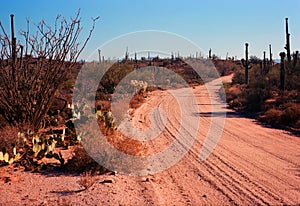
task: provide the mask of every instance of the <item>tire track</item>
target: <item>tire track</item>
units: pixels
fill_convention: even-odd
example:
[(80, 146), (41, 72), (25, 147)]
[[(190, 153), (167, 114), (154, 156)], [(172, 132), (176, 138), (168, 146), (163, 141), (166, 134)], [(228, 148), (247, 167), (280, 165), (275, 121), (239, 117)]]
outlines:
[[(207, 160), (199, 162), (199, 152), (202, 147), (213, 117), (200, 116), (201, 127), (197, 137), (192, 147), (181, 161), (175, 166), (179, 171), (188, 173), (192, 175), (193, 179), (188, 179), (192, 181), (190, 189), (187, 187), (185, 182), (176, 174), (172, 168), (166, 173), (164, 177), (160, 176), (160, 181), (168, 187), (173, 188), (172, 195), (178, 196), (187, 204), (197, 204), (197, 201), (201, 201), (194, 192), (200, 190), (196, 183), (203, 181), (213, 189), (218, 200), (229, 201), (222, 203), (229, 204), (261, 204), (266, 205), (273, 204), (296, 204), (300, 202), (300, 191), (292, 188), (299, 188), (300, 181), (293, 182), (293, 173), (288, 173), (286, 168), (299, 166), (294, 145), (300, 144), (300, 142), (291, 137), (283, 139), (278, 132), (260, 127), (258, 131), (250, 130), (251, 124), (256, 126), (254, 122), (242, 117), (230, 119), (225, 125), (225, 128), (219, 125), (214, 125), (217, 130), (223, 130), (223, 135), (224, 141), (219, 141), (217, 147)], [(174, 99), (170, 98), (170, 95), (160, 95), (157, 106), (168, 113), (166, 126), (163, 135), (167, 142), (175, 142), (179, 132), (183, 132), (186, 136), (178, 142), (180, 147), (188, 149), (186, 144), (190, 139), (191, 134), (190, 127), (193, 123), (188, 124), (186, 128), (179, 129), (178, 125), (181, 120), (181, 115), (194, 115), (192, 114), (181, 114), (180, 111), (175, 111), (173, 107), (174, 103)], [(292, 150), (282, 154), (267, 144), (275, 144), (280, 142), (287, 149)], [(202, 95), (204, 90), (201, 86), (195, 94), (199, 101), (206, 101), (208, 94)], [(198, 109), (205, 112), (210, 111), (210, 105), (202, 102), (202, 107)], [(272, 166), (277, 163), (282, 168), (278, 171)], [(208, 204), (216, 204), (218, 201), (210, 199)], [(157, 122), (162, 122), (162, 116), (157, 115)], [(158, 194), (160, 199), (168, 198)], [(275, 135), (270, 139), (268, 138), (270, 134)], [(247, 154), (250, 150), (253, 154)], [(197, 93), (200, 89), (202, 93)], [(238, 143), (235, 145), (230, 145), (233, 143)], [(249, 130), (248, 133), (243, 132)], [(155, 145), (150, 146), (155, 148)]]

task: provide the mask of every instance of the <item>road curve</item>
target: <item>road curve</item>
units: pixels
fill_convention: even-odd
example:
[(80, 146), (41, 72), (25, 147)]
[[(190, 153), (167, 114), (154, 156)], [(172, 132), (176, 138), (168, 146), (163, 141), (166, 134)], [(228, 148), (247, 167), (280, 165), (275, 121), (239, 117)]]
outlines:
[[(162, 117), (156, 113), (151, 113), (152, 108), (157, 107), (164, 111), (167, 116), (164, 129), (158, 137), (150, 141), (145, 141), (145, 151), (139, 151), (142, 156), (152, 155), (164, 150), (174, 141), (180, 130), (182, 115), (190, 115), (192, 121), (196, 116), (200, 120), (198, 125), (191, 121), (184, 130), (198, 129), (196, 138), (188, 152), (179, 162), (168, 169), (156, 174), (143, 177), (117, 174), (108, 174), (91, 177), (93, 184), (89, 189), (83, 190), (79, 183), (83, 177), (63, 174), (33, 173), (16, 170), (12, 167), (2, 167), (0, 171), (0, 193), (4, 195), (0, 196), (0, 205), (149, 205), (229, 205), (233, 204), (244, 205), (300, 205), (300, 138), (291, 135), (284, 131), (265, 127), (259, 124), (254, 120), (238, 115), (233, 111), (227, 109), (227, 117), (224, 126), (216, 124), (214, 128), (223, 132), (213, 151), (205, 161), (199, 161), (199, 154), (204, 143), (213, 119), (220, 116), (212, 112), (212, 104), (218, 104), (215, 99), (211, 102), (206, 86), (198, 86), (193, 89), (198, 112), (187, 114), (182, 114), (177, 100), (167, 91), (154, 91), (143, 105), (136, 110), (131, 120), (137, 128), (144, 129), (149, 128), (151, 124), (161, 124)], [(190, 105), (190, 96), (182, 96), (180, 105)], [(212, 87), (215, 93), (219, 87)], [(226, 76), (223, 80), (230, 79)]]
[[(299, 176), (300, 166), (300, 139), (290, 135), (285, 131), (265, 127), (257, 123), (255, 120), (240, 116), (231, 110), (227, 109), (227, 116), (225, 125), (218, 125), (214, 128), (224, 129), (215, 149), (205, 161), (199, 161), (199, 153), (203, 145), (209, 129), (214, 118), (219, 118), (211, 112), (212, 104), (218, 104), (210, 99), (206, 86), (199, 86), (194, 89), (194, 94), (197, 100), (199, 112), (200, 122), (198, 135), (192, 147), (184, 158), (174, 166), (163, 172), (152, 176), (151, 189), (153, 191), (155, 202), (159, 204), (215, 204), (269, 204), (273, 205), (288, 204), (300, 204), (300, 180)], [(165, 129), (167, 132), (163, 133), (159, 140), (152, 143), (149, 147), (149, 153), (158, 152), (175, 139), (178, 132), (178, 128), (181, 116), (180, 109), (176, 108), (176, 100), (167, 91), (155, 91), (145, 104), (136, 111), (133, 120), (141, 129), (143, 124), (151, 124), (147, 115), (151, 108), (158, 106), (168, 114), (168, 122)], [(214, 93), (218, 91), (219, 87), (214, 87)], [(224, 77), (224, 81), (228, 81), (228, 77)], [(185, 101), (191, 101), (187, 97)]]

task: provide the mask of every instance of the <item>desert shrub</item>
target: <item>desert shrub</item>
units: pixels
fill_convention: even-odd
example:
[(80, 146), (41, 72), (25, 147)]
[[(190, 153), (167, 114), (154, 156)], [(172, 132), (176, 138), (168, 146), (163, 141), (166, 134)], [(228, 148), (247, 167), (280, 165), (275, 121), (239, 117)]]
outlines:
[(100, 174), (102, 174), (108, 172), (109, 170), (100, 165), (94, 160), (92, 159), (81, 145), (78, 145), (74, 147), (74, 154), (72, 158), (68, 160), (64, 167), (66, 171), (66, 172), (77, 173), (75, 174), (80, 174), (84, 172), (90, 172), (94, 173), (96, 172)]
[(65, 87), (70, 88), (74, 87), (75, 83), (74, 80), (69, 79), (65, 81), (64, 84)]
[(241, 87), (241, 93), (237, 95), (239, 96), (237, 97), (242, 97), (246, 99), (244, 103), (245, 109), (252, 112), (258, 112), (263, 110), (264, 106), (264, 101), (272, 96), (271, 93), (267, 80), (260, 75), (257, 68), (253, 68), (255, 69), (251, 71), (251, 75), (255, 77), (256, 78), (252, 78), (252, 81), (246, 86)]
[(233, 86), (235, 84), (244, 84), (245, 80), (245, 76), (244, 72), (240, 71), (236, 71), (233, 77), (232, 82)]
[(300, 116), (300, 105), (295, 103), (287, 103), (282, 105), (283, 111), (282, 118), (282, 122), (287, 125), (292, 125), (297, 123), (298, 120), (299, 122)]
[(145, 102), (145, 99), (143, 95), (139, 94), (135, 94), (130, 101), (129, 105), (130, 107), (131, 108), (136, 109), (141, 106), (141, 104)]
[(8, 126), (7, 126), (0, 129), (0, 148), (9, 148), (6, 150), (12, 151), (13, 145), (16, 144), (16, 139), (18, 132), (18, 130), (16, 128)]
[(0, 128), (5, 128), (3, 127), (7, 126), (7, 121), (2, 117), (4, 116), (0, 115)]
[(294, 101), (300, 103), (300, 91), (295, 89), (294, 90), (286, 91), (285, 92), (285, 99), (289, 101)]
[(282, 121), (283, 111), (278, 109), (268, 109), (270, 110), (266, 111), (264, 115), (265, 115), (264, 119), (267, 123), (272, 124), (278, 125), (282, 123)]
[(241, 92), (241, 87), (237, 85), (235, 85), (229, 88), (225, 88), (226, 94), (226, 98), (228, 102), (229, 102), (235, 99), (240, 95), (242, 91)]
[(300, 120), (298, 120), (295, 124), (295, 128), (300, 129)]
[[(76, 16), (68, 21), (64, 18), (57, 16), (54, 28), (42, 21), (38, 24), (34, 35), (29, 36), (29, 30), (20, 32), (24, 39), (24, 43), (19, 41), (17, 45), (17, 39), (12, 31), (11, 37), (8, 36), (1, 23), (0, 46), (1, 44), (0, 67), (0, 110), (1, 114), (10, 125), (16, 126), (25, 131), (29, 128), (36, 131), (40, 128), (49, 110), (58, 90), (63, 84), (66, 78), (76, 63), (78, 57), (89, 40), (94, 28), (95, 21), (97, 18), (93, 20), (94, 24), (84, 44), (80, 47), (78, 42), (78, 38), (81, 31), (79, 12)], [(12, 17), (12, 25), (13, 27), (13, 14)]]
[(300, 105), (295, 103), (289, 102), (291, 103), (286, 103), (279, 106), (279, 108), (272, 108), (266, 111), (264, 114), (263, 120), (269, 124), (280, 125), (292, 126), (299, 127), (300, 117)]
[(274, 67), (270, 69), (270, 70), (266, 76), (266, 78), (270, 87), (274, 87), (277, 88), (279, 86), (280, 82), (280, 68), (278, 66), (274, 66)]

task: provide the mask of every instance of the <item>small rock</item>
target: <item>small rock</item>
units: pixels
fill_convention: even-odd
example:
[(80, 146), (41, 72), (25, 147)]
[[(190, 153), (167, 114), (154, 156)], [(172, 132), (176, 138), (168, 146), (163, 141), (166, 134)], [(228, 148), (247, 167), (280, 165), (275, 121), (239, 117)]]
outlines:
[(100, 182), (100, 184), (111, 183), (113, 183), (113, 180), (104, 180)]
[(143, 178), (142, 182), (149, 182), (150, 180), (148, 177), (144, 179)]

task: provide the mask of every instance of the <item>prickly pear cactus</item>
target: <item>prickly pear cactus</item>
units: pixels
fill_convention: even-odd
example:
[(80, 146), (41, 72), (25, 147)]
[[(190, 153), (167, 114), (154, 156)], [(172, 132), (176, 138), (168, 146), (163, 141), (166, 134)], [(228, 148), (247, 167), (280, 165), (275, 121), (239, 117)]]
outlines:
[(11, 156), (7, 153), (9, 152), (6, 152), (0, 151), (0, 163), (2, 163), (11, 164), (20, 160), (21, 158), (21, 154), (19, 153), (17, 153), (16, 148), (15, 146), (13, 149), (13, 156), (9, 157)]

